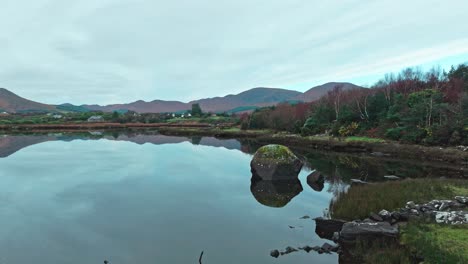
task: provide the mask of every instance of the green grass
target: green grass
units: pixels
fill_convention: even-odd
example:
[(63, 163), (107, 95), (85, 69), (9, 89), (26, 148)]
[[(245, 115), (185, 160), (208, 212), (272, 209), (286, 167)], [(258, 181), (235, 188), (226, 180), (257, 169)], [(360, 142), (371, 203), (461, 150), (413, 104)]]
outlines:
[(360, 258), (360, 262), (372, 264), (376, 263), (381, 264), (409, 264), (414, 263), (412, 260), (411, 253), (406, 247), (401, 245), (397, 240), (386, 239), (382, 238), (383, 239), (372, 239), (374, 240), (358, 239), (356, 242), (354, 247), (349, 249), (351, 254)]
[[(435, 224), (410, 221), (407, 225), (401, 227), (401, 238), (400, 243), (391, 243), (384, 245), (378, 241), (372, 241), (367, 244), (358, 244), (354, 250), (354, 254), (361, 256), (364, 263), (414, 263), (411, 257), (415, 255), (424, 257), (424, 264), (453, 263), (468, 263), (468, 249), (467, 245), (468, 233), (468, 225), (456, 226)], [(405, 206), (406, 202), (411, 200), (417, 203), (427, 202), (434, 199), (452, 199), (457, 195), (468, 196), (468, 181), (459, 179), (410, 179), (401, 181), (378, 183), (366, 185), (357, 185), (350, 187), (348, 191), (340, 195), (330, 206), (330, 213), (332, 217), (348, 220), (367, 218), (371, 212), (378, 212), (383, 209), (391, 211)]]
[(345, 138), (345, 142), (361, 142), (378, 143), (384, 143), (385, 141), (385, 140), (377, 138), (363, 137), (352, 136)]
[(434, 199), (452, 199), (457, 195), (468, 195), (468, 181), (464, 180), (448, 179), (409, 179), (407, 180), (397, 181), (351, 186), (347, 192), (343, 193), (334, 201), (330, 204), (330, 215), (335, 218), (346, 219), (344, 220), (363, 219), (368, 217), (371, 212), (377, 213), (383, 209), (391, 211), (405, 206), (407, 201), (413, 201), (417, 203), (427, 202)]
[(430, 263), (434, 264), (443, 263), (468, 263), (468, 225), (454, 226), (448, 225), (430, 224), (412, 223), (402, 228), (402, 233), (401, 242), (405, 245), (412, 251), (423, 256), (425, 260), (424, 263)]

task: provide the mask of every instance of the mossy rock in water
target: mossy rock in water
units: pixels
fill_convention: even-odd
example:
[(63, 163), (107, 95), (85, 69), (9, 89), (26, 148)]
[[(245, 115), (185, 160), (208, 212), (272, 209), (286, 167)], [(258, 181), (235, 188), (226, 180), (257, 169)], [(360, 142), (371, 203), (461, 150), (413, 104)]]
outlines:
[(251, 186), (251, 191), (256, 200), (260, 203), (266, 206), (273, 207), (283, 207), (287, 204), (296, 196), (303, 190), (302, 186), (299, 180), (298, 179), (290, 181), (252, 181)]
[(251, 162), (252, 177), (256, 180), (277, 180), (281, 181), (286, 180), (293, 180), (298, 178), (298, 175), (303, 165), (300, 159), (287, 147), (280, 145), (266, 145), (257, 150)]

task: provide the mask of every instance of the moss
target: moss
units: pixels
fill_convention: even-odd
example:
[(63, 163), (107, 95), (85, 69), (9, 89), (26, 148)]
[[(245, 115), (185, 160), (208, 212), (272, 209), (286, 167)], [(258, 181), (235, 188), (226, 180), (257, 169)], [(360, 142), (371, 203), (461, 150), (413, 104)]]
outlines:
[(282, 145), (270, 144), (272, 145), (267, 145), (262, 147), (258, 149), (256, 154), (256, 158), (260, 159), (273, 160), (280, 162), (281, 161), (288, 162), (292, 162), (297, 159), (297, 158), (293, 152), (287, 147)]

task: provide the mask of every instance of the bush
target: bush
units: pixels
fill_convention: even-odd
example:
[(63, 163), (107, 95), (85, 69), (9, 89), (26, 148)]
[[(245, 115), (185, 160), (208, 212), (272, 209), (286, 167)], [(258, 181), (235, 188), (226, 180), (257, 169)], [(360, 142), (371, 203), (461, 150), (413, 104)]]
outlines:
[(391, 128), (386, 131), (385, 136), (387, 138), (394, 140), (398, 140), (402, 137), (403, 131), (406, 129), (402, 127), (398, 127), (396, 128)]
[(353, 136), (359, 125), (355, 122), (352, 122), (350, 125), (346, 126), (341, 126), (338, 132), (339, 132), (339, 135), (343, 137), (349, 136)]

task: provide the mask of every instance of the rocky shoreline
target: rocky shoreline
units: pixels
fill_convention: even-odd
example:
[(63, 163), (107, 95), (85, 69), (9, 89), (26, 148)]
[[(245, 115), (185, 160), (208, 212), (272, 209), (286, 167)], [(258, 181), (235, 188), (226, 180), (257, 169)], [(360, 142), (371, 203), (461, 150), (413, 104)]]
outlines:
[[(288, 247), (282, 251), (276, 249), (271, 251), (270, 255), (276, 258), (285, 255), (300, 251), (310, 252), (313, 251), (321, 254), (326, 253), (330, 254), (335, 252), (341, 255), (346, 253), (350, 247), (353, 247), (357, 241), (371, 241), (375, 239), (397, 242), (400, 236), (399, 225), (403, 225), (408, 223), (408, 221), (427, 221), (450, 225), (457, 225), (468, 224), (468, 197), (462, 196), (457, 196), (450, 200), (433, 200), (429, 202), (421, 204), (417, 204), (412, 201), (408, 201), (405, 206), (391, 212), (382, 209), (379, 213), (371, 213), (368, 218), (362, 220), (358, 219), (351, 221), (346, 221), (338, 219), (328, 219), (320, 217), (313, 219), (316, 224), (316, 232), (319, 237), (333, 241), (335, 245), (325, 243), (321, 246)], [(300, 219), (306, 219), (310, 217), (305, 216)]]

